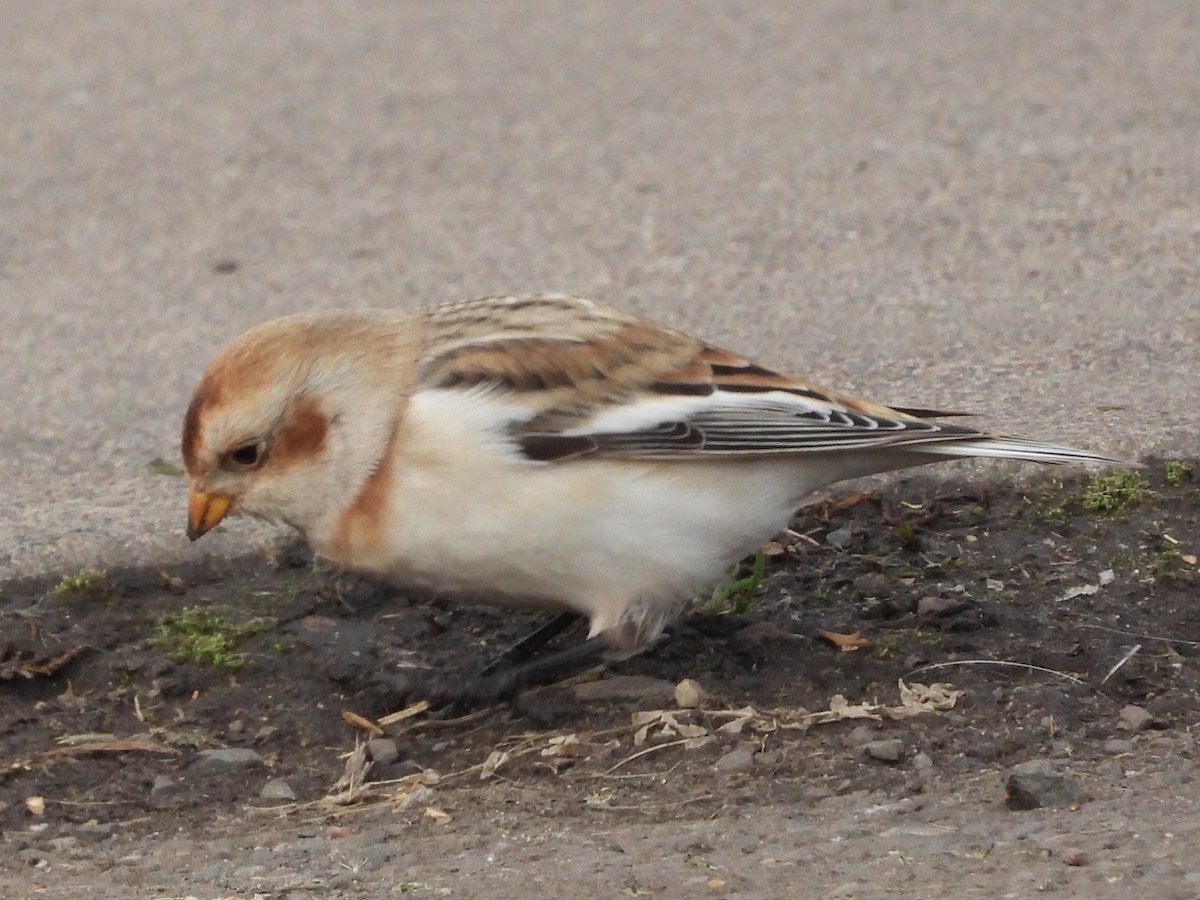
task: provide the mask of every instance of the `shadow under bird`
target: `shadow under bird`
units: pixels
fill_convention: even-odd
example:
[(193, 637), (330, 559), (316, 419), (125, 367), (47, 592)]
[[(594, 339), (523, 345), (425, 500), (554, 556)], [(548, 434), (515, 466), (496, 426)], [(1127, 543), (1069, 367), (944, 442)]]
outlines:
[[(348, 570), (488, 602), (545, 609), (562, 614), (452, 695), (427, 688), (439, 700), (481, 704), (607, 656), (629, 655), (647, 646), (700, 594), (722, 580), (730, 567), (783, 529), (807, 495), (836, 481), (954, 458), (989, 457), (1055, 463), (1126, 463), (1106, 455), (940, 422), (937, 410), (886, 406), (787, 376), (673, 328), (591, 301), (557, 294), (485, 298), (413, 310), (303, 314), (266, 322), (236, 339), (217, 356), (199, 382), (185, 416), (181, 445), (189, 479), (188, 536), (194, 541), (232, 512), (286, 523), (299, 531), (317, 554)], [(589, 637), (576, 647), (528, 658), (575, 614), (587, 620)]]

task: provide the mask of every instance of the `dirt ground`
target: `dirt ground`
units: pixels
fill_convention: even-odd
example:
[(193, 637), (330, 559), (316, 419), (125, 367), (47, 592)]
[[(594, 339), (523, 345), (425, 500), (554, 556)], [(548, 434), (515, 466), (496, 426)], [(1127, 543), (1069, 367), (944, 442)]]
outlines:
[[(320, 569), (296, 546), (263, 556), (183, 569), (87, 573), (0, 585), (0, 895), (7, 897), (375, 897), (401, 895), (471, 897), (1028, 897), (1200, 897), (1200, 826), (1195, 737), (1200, 717), (1200, 465), (1154, 461), (1143, 471), (1149, 489), (1115, 489), (1082, 476), (1020, 484), (916, 478), (869, 491), (844, 490), (805, 510), (767, 556), (765, 577), (745, 612), (697, 611), (649, 653), (501, 706), (449, 721), (419, 713), (372, 730), (367, 722), (390, 710), (378, 676), (402, 670), (438, 679), (468, 675), (539, 622), (539, 618), (425, 598)], [(1075, 794), (1023, 811), (1006, 802), (1006, 780), (1014, 770)], [(705, 692), (688, 700), (674, 685), (692, 678)]]

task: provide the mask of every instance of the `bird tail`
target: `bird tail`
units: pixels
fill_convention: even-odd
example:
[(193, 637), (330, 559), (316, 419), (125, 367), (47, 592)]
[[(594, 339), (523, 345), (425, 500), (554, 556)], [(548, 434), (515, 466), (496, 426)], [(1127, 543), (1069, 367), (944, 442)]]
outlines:
[(1141, 467), (1141, 463), (1074, 448), (1014, 437), (981, 437), (941, 442), (933, 442), (920, 446), (920, 452), (938, 456), (961, 457), (1005, 458), (1049, 464), (1077, 464), (1081, 463), (1110, 464), (1132, 467)]

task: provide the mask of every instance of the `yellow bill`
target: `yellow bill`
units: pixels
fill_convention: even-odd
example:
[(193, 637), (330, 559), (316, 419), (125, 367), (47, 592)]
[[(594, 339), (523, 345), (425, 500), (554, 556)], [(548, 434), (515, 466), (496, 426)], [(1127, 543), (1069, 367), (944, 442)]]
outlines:
[(190, 540), (194, 541), (216, 526), (228, 512), (233, 499), (223, 494), (215, 494), (189, 489), (188, 500), (188, 520), (187, 535)]

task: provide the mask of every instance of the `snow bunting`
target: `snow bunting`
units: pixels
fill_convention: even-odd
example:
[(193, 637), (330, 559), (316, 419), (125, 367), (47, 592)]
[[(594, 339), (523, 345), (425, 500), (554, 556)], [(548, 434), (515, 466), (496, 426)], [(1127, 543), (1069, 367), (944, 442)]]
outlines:
[(262, 324), (231, 343), (212, 363), (197, 387), (183, 422), (182, 449), (189, 477), (189, 538), (198, 539), (232, 510), (284, 522), (302, 532), (316, 553), (349, 570), (489, 601), (579, 613), (589, 622), (590, 636), (619, 655), (643, 648), (695, 597), (721, 580), (732, 565), (783, 529), (805, 496), (836, 481), (957, 457), (1001, 457), (1050, 463), (1121, 462), (1103, 455), (932, 421), (937, 411), (881, 405), (794, 379), (669, 327), (581, 298), (539, 295), (489, 298), (412, 311), (346, 312), (291, 316)]

